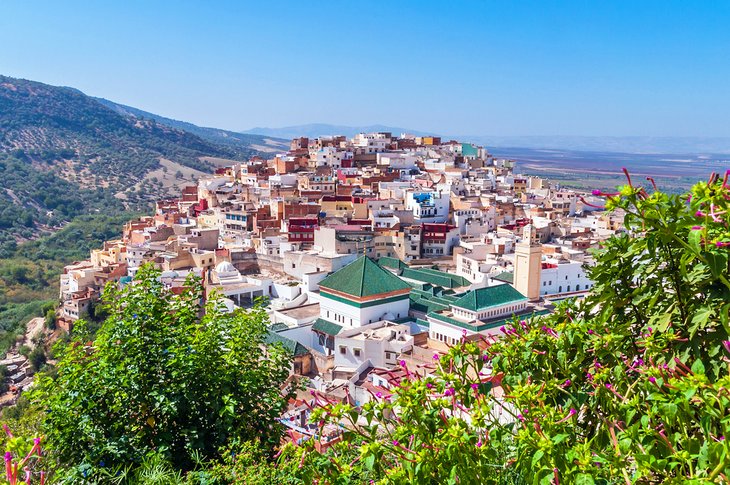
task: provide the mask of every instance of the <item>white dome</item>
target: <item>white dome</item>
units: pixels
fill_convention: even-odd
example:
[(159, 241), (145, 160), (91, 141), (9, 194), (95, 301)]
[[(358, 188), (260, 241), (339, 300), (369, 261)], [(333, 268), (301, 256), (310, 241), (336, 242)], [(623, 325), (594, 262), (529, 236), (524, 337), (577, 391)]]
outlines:
[(223, 261), (217, 265), (215, 269), (216, 273), (221, 274), (237, 274), (238, 270), (233, 266), (231, 262)]

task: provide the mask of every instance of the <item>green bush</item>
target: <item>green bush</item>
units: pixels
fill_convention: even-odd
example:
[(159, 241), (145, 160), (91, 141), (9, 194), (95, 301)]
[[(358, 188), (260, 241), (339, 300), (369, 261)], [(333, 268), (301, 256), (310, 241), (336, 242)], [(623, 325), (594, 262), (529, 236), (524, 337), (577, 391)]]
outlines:
[(139, 271), (134, 284), (127, 286), (120, 292), (110, 285), (105, 289), (109, 314), (91, 345), (83, 320), (77, 323), (72, 340), (61, 353), (55, 380), (48, 377), (38, 380), (39, 388), (34, 399), (47, 412), (43, 425), (53, 457), (61, 467), (77, 471), (80, 466), (97, 467), (101, 461), (108, 467), (138, 465), (154, 450), (170, 462), (175, 470), (188, 471), (199, 461), (219, 458), (220, 449), (234, 439), (256, 441), (267, 454), (280, 442), (282, 427), (275, 419), (286, 409), (290, 356), (280, 347), (264, 348), (267, 316), (262, 308), (228, 314), (217, 295), (210, 297), (201, 317), (201, 280), (191, 277), (186, 283), (186, 291), (180, 295), (173, 294), (158, 281), (160, 272), (147, 265)]

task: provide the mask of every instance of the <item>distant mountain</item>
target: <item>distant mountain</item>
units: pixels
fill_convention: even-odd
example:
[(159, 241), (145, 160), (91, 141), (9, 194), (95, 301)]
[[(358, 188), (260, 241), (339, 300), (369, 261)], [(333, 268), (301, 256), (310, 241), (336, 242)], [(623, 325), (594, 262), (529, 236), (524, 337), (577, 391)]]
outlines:
[(237, 152), (240, 156), (249, 157), (260, 152), (273, 152), (288, 148), (289, 140), (255, 134), (240, 133), (216, 128), (202, 127), (187, 122), (171, 119), (132, 107), (121, 104), (102, 98), (93, 98), (98, 102), (124, 116), (132, 117), (140, 119), (154, 120), (158, 123), (196, 135), (204, 140), (227, 147)]
[(254, 134), (289, 139), (302, 136), (313, 138), (320, 136), (335, 135), (343, 135), (351, 137), (359, 133), (390, 132), (397, 136), (403, 133), (407, 133), (419, 136), (437, 135), (433, 133), (418, 131), (402, 128), (383, 125), (349, 126), (320, 123), (312, 123), (314, 124), (297, 125), (278, 128), (257, 127), (241, 132), (245, 134)]
[(360, 132), (374, 132), (383, 131), (390, 132), (397, 136), (404, 132), (418, 136), (439, 135), (446, 140), (452, 139), (479, 144), (488, 148), (501, 147), (539, 149), (550, 149), (584, 151), (590, 152), (594, 151), (618, 153), (660, 154), (730, 154), (730, 137), (657, 137), (635, 136), (504, 136), (451, 134), (437, 133), (382, 125), (348, 126), (318, 123), (275, 128), (258, 127), (242, 133), (272, 136), (289, 139), (300, 136), (315, 137), (325, 135), (344, 135), (351, 137)]
[(569, 150), (589, 152), (631, 153), (642, 154), (730, 154), (730, 137), (681, 137), (607, 136), (460, 136), (456, 139), (463, 139), (489, 147), (514, 147), (536, 149), (546, 149)]

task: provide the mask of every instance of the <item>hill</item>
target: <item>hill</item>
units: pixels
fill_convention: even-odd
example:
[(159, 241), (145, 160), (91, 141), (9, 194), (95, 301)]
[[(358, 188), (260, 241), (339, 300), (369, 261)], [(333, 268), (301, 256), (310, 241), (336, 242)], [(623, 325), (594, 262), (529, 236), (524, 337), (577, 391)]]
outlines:
[(180, 185), (189, 184), (202, 173), (211, 171), (214, 165), (211, 160), (241, 160), (261, 152), (257, 149), (277, 142), (250, 135), (240, 135), (172, 120), (139, 110), (88, 96), (74, 88), (54, 86), (0, 75), (0, 252), (17, 243), (56, 229), (81, 214), (114, 213), (124, 210), (141, 210), (154, 199), (170, 193), (178, 193)]
[(103, 98), (93, 98), (98, 102), (122, 115), (143, 120), (152, 120), (163, 125), (167, 126), (193, 134), (206, 141), (227, 147), (243, 157), (250, 157), (260, 151), (272, 153), (284, 149), (288, 149), (289, 140), (257, 134), (240, 133), (211, 127), (201, 127), (191, 123), (168, 118), (136, 108), (117, 103)]

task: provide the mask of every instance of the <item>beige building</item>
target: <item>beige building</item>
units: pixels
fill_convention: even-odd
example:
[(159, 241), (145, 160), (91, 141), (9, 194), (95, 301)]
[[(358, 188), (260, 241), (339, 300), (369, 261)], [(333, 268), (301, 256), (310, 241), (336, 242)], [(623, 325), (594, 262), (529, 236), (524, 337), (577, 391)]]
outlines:
[(514, 277), (514, 287), (531, 301), (537, 301), (540, 297), (540, 288), (542, 260), (542, 247), (537, 238), (535, 228), (531, 225), (524, 226), (523, 240), (515, 246)]

